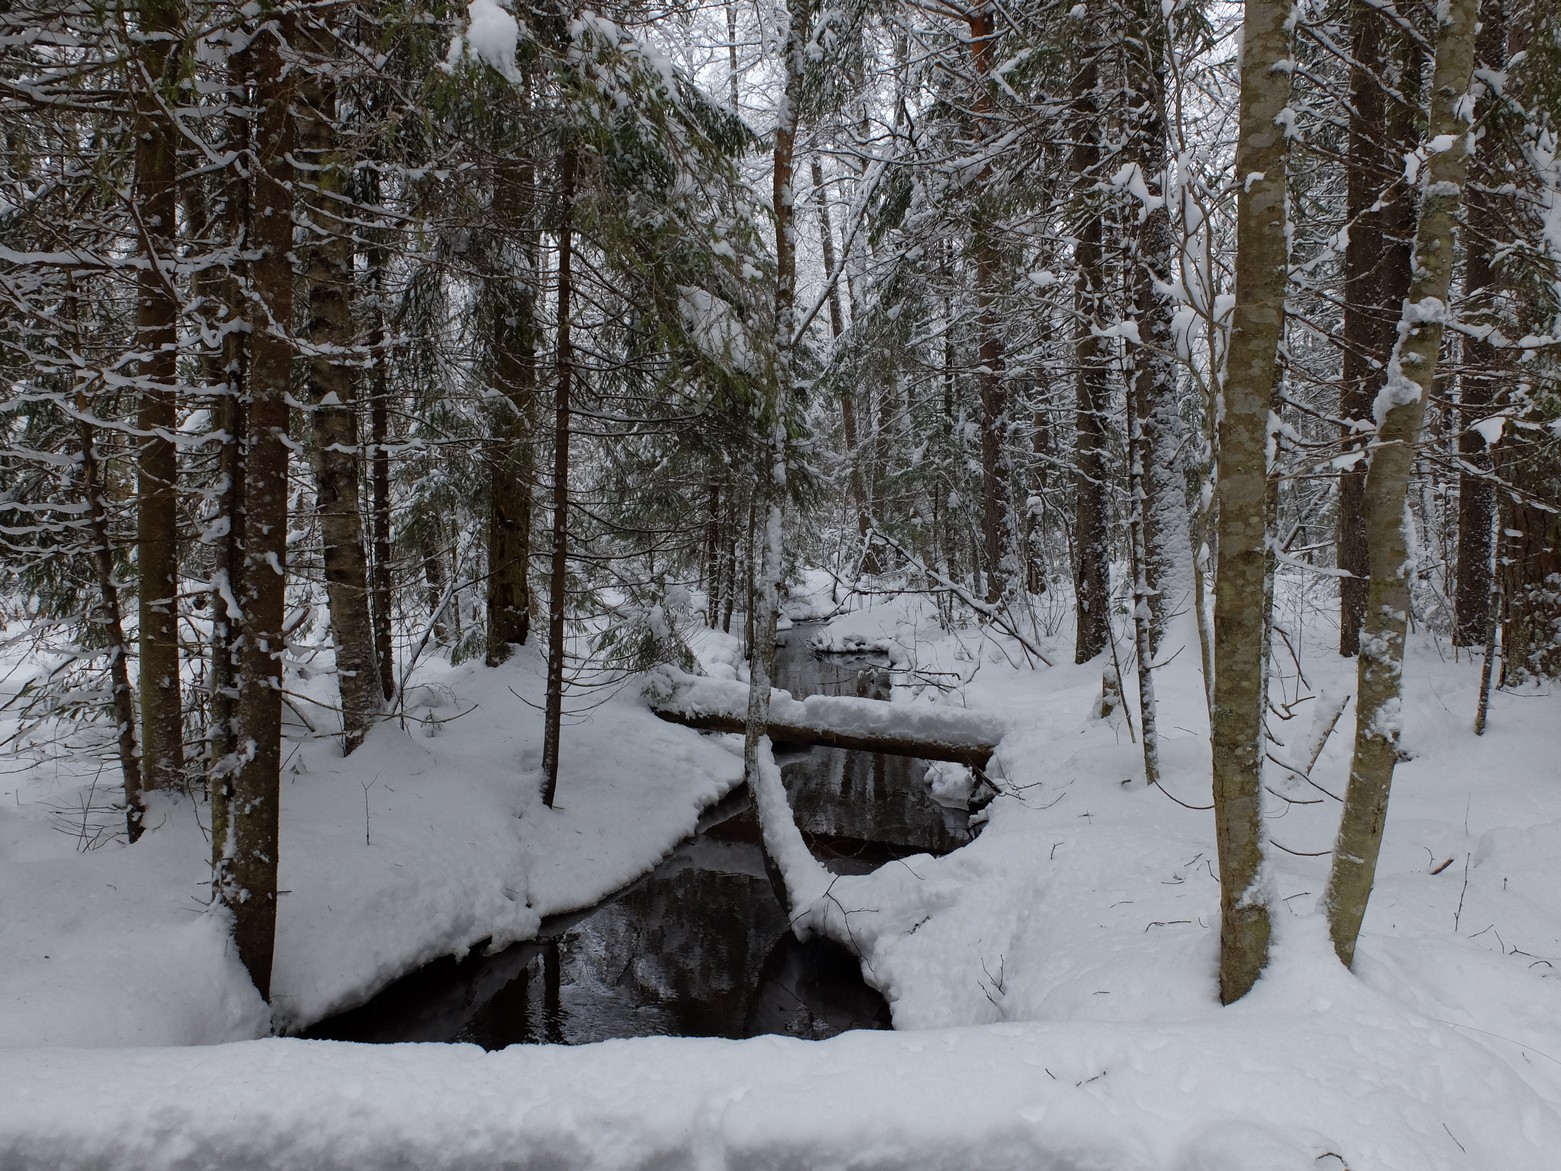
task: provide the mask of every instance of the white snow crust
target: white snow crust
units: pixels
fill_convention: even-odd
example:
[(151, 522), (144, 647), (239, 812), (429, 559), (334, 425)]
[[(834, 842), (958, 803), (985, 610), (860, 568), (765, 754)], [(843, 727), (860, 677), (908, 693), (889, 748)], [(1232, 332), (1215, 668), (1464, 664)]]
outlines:
[[(1298, 774), (1354, 679), (1323, 629), (1296, 641), (1307, 679), (1278, 678), (1274, 694), (1302, 718), (1277, 727), (1267, 826), (1273, 842), (1266, 871), (1278, 910), (1274, 956), (1252, 994), (1221, 1008), (1215, 990), (1219, 893), (1209, 798), (1209, 749), (1198, 650), (1166, 655), (1158, 672), (1164, 793), (1143, 784), (1140, 750), (1121, 725), (1090, 718), (1102, 664), (1029, 670), (1015, 648), (972, 628), (941, 631), (924, 601), (902, 596), (842, 616), (841, 629), (896, 632), (896, 689), (884, 720), (986, 719), (1004, 735), (988, 772), (999, 793), (975, 842), (943, 858), (916, 856), (861, 876), (822, 875), (780, 825), (775, 839), (800, 927), (850, 939), (890, 1003), (898, 1032), (846, 1034), (829, 1041), (644, 1039), (487, 1053), (462, 1045), (365, 1046), (260, 1037), (267, 1018), (202, 903), (205, 845), (190, 804), (165, 801), (142, 844), (78, 853), (42, 809), (75, 801), (91, 780), (41, 764), (0, 783), (0, 1168), (830, 1168), (1113, 1171), (1551, 1171), (1561, 1148), (1561, 799), (1555, 763), (1556, 694), (1496, 694), (1484, 738), (1470, 731), (1479, 670), (1417, 633), (1407, 647), (1404, 743), (1377, 881), (1352, 973), (1334, 959), (1317, 905), (1332, 840), (1348, 765), (1354, 713), (1348, 707), (1307, 780)], [(660, 722), (627, 693), (566, 729), (559, 809), (548, 815), (534, 801), (539, 718), (506, 690), (536, 698), (539, 664), (525, 655), (513, 666), (432, 671), (407, 732), (386, 724), (346, 762), (316, 741), (299, 750), (285, 791), (279, 1003), (294, 1021), (356, 1000), (418, 960), (524, 930), (536, 915), (585, 903), (647, 868), (739, 774), (733, 743)], [(696, 649), (725, 679), (688, 685), (722, 703), (739, 673), (732, 640), (707, 632)], [(1281, 577), (1281, 591), (1317, 611), (1329, 579)], [(771, 813), (780, 786), (765, 768)], [(365, 785), (372, 845), (363, 844)]]

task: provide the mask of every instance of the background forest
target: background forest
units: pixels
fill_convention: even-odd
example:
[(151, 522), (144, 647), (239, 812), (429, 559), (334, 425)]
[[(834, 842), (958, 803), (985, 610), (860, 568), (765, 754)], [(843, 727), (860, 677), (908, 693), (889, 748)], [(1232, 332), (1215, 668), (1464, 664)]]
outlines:
[[(420, 659), (502, 661), (534, 641), (547, 652), (543, 799), (550, 805), (570, 722), (622, 678), (666, 662), (689, 668), (691, 630), (717, 627), (767, 649), (788, 579), (827, 568), (837, 593), (927, 592), (945, 625), (999, 630), (1033, 667), (1064, 654), (1102, 664), (1101, 714), (1121, 706), (1131, 672), (1146, 779), (1159, 780), (1154, 675), (1181, 647), (1208, 679), (1224, 907), (1223, 998), (1241, 997), (1267, 957), (1259, 796), (1273, 676), (1300, 637), (1274, 605), (1276, 575), (1337, 581), (1319, 614), (1360, 667), (1354, 763), (1328, 896), (1335, 949), (1348, 963), (1365, 908), (1394, 764), (1406, 629), (1443, 635), (1450, 654), (1484, 657), (1488, 687), (1523, 688), (1561, 673), (1561, 20), (1535, 0), (1234, 5), (1126, 0), (1084, 5), (803, 0), (670, 6), (311, 2), (20, 3), (0, 12), (0, 421), (0, 618), (42, 671), (9, 701), (25, 735), (108, 760), (124, 781), (100, 832), (139, 838), (148, 791), (189, 791), (210, 802), (215, 896), (231, 909), (238, 950), (263, 998), (272, 972), (283, 710), (353, 751), (405, 695)], [(752, 657), (751, 777), (770, 696), (764, 652)], [(289, 683), (324, 671), (335, 676), (335, 712), (316, 711)]]

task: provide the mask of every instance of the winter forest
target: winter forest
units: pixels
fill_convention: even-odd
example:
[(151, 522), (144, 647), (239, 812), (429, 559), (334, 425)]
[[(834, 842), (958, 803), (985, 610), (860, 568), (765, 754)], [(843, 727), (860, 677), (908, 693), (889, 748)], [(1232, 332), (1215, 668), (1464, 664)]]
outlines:
[(1540, 1171), (1556, 1166), (1561, 1130), (1561, 12), (1548, 0), (604, 0), (15, 0), (0, 22), (0, 1168), (1054, 1168), (1060, 1171)]

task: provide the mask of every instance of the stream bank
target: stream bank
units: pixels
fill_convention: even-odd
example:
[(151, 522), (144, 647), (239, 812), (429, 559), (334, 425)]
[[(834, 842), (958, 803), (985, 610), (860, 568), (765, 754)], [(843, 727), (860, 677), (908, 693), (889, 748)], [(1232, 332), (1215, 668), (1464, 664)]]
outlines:
[[(360, 1007), (314, 1025), (306, 1037), (371, 1042), (458, 1041), (495, 1049), (518, 1043), (580, 1044), (620, 1037), (660, 1035), (738, 1038), (771, 1033), (818, 1039), (856, 1028), (890, 1028), (888, 1005), (862, 980), (855, 957), (826, 940), (797, 941), (767, 873), (756, 819), (741, 789), (705, 812), (698, 830), (647, 875), (591, 909), (545, 921), (538, 938), (491, 954), (443, 959), (403, 978)], [(912, 854), (945, 854), (969, 840), (968, 816), (933, 802), (923, 781), (924, 762), (886, 754), (817, 747), (777, 751), (796, 821), (814, 855), (836, 873), (862, 873)], [(779, 636), (775, 680), (795, 696), (887, 694), (887, 664), (883, 656), (815, 654), (808, 645), (812, 627), (800, 624)]]

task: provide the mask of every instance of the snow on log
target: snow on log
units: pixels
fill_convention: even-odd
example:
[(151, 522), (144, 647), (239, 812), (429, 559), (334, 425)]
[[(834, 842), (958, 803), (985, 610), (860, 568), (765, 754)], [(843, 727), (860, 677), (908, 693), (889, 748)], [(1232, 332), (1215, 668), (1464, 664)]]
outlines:
[[(931, 760), (948, 760), (983, 769), (1008, 728), (996, 715), (966, 709), (919, 704), (893, 704), (878, 700), (815, 695), (799, 701), (782, 689), (773, 690), (768, 732), (773, 742), (817, 744), (848, 749), (889, 752)], [(666, 668), (655, 675), (645, 691), (652, 711), (664, 720), (703, 730), (743, 732), (747, 707), (747, 684), (692, 675)]]

